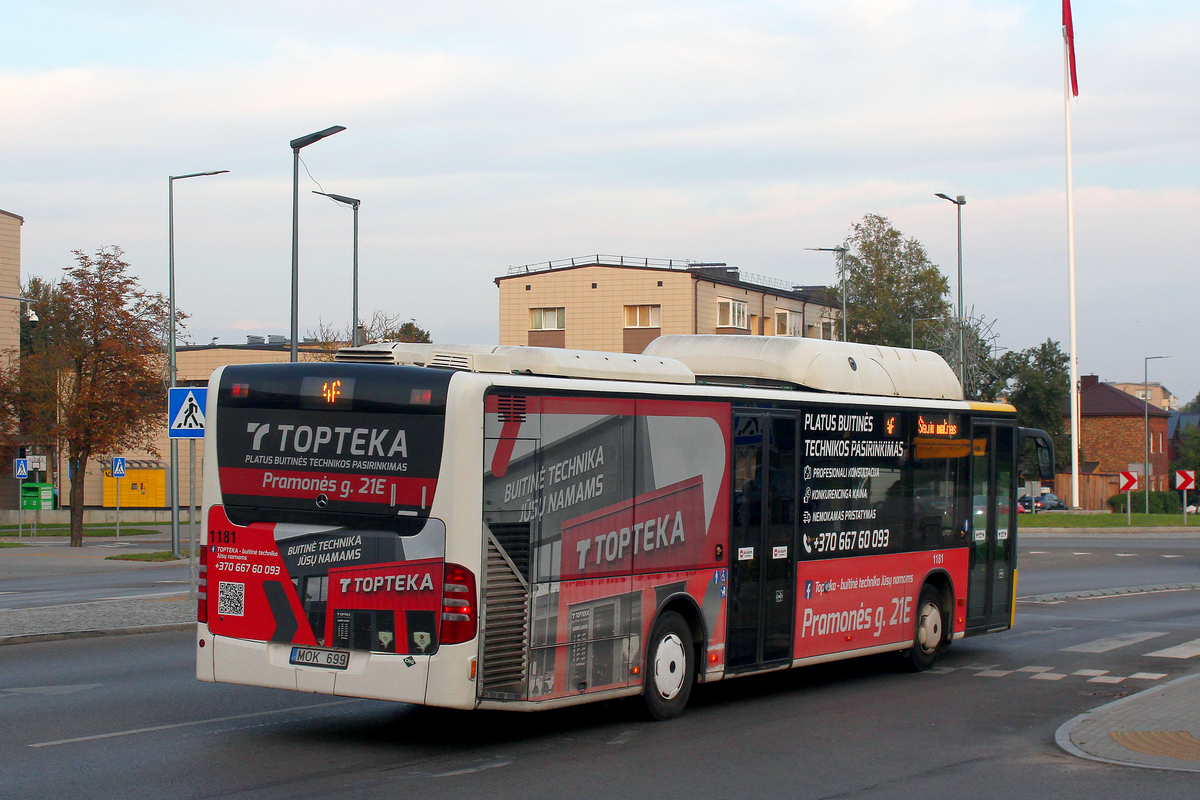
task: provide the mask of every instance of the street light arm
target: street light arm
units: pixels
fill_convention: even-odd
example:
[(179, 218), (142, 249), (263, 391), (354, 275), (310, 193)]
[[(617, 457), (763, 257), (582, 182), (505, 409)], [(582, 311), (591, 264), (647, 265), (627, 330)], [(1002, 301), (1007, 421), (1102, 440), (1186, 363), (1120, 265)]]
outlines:
[(297, 151), (322, 139), (345, 130), (345, 126), (335, 125), (323, 130), (290, 140), (290, 147)]
[(357, 209), (361, 202), (361, 200), (341, 195), (313, 190), (312, 193), (327, 197), (335, 201), (346, 205), (352, 208)]
[(228, 173), (230, 170), (217, 170), (213, 171), (208, 171), (185, 174), (183, 175), (169, 176), (169, 181), (204, 176), (209, 176)]

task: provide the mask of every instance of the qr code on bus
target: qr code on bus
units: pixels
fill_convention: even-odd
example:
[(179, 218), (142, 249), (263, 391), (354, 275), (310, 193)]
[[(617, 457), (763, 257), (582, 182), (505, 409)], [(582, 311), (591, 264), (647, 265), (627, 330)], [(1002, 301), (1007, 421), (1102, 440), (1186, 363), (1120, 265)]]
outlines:
[(219, 581), (217, 611), (218, 615), (239, 616), (244, 616), (245, 594), (245, 583)]

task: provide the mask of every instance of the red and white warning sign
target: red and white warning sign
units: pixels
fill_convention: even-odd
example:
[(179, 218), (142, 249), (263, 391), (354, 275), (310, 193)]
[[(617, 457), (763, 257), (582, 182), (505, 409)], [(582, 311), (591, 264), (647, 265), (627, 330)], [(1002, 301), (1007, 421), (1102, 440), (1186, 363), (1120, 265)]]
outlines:
[(1175, 477), (1176, 489), (1181, 490), (1190, 490), (1196, 488), (1196, 483), (1195, 470), (1175, 470)]
[(1130, 471), (1124, 471), (1120, 472), (1121, 480), (1120, 492), (1127, 492), (1137, 488), (1138, 484), (1138, 473)]

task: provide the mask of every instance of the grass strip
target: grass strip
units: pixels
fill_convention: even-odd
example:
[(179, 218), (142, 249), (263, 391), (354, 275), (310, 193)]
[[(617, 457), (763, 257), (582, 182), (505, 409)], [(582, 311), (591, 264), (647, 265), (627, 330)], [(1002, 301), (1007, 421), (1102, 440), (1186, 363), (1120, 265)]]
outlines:
[(139, 553), (126, 553), (109, 556), (104, 560), (116, 560), (146, 562), (162, 562), (179, 560), (187, 555), (178, 557), (174, 556), (170, 551), (159, 551), (161, 552)]
[[(1020, 529), (1043, 528), (1110, 528), (1117, 529), (1127, 527), (1127, 519), (1125, 514), (1104, 513), (1100, 514), (1072, 514), (1060, 512), (1043, 512), (1035, 514), (1018, 514), (1018, 525)], [(1169, 527), (1183, 527), (1183, 514), (1155, 514), (1133, 513), (1130, 526), (1140, 528)], [(1187, 527), (1200, 527), (1200, 515), (1188, 514)]]
[[(43, 525), (36, 526), (36, 536), (70, 536), (70, 525)], [(97, 526), (93, 525), (84, 527), (84, 537), (112, 537), (116, 535), (116, 529), (114, 525)], [(150, 529), (131, 527), (127, 527), (123, 525), (120, 532), (121, 536), (138, 536), (162, 533), (161, 531)], [(19, 531), (18, 526), (10, 525), (0, 526), (0, 533), (14, 535)], [(27, 523), (20, 529), (21, 535), (30, 536), (34, 529), (32, 525)]]

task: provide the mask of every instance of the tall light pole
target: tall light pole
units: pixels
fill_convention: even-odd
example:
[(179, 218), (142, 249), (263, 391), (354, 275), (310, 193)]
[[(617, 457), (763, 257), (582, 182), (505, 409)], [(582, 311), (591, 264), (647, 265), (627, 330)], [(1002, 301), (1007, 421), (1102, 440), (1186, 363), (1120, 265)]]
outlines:
[(291, 140), (290, 145), (293, 151), (293, 209), (292, 232), (291, 283), (291, 343), (290, 362), (298, 362), (298, 185), (299, 155), (300, 149), (346, 129), (344, 126), (336, 125), (326, 129)]
[[(173, 209), (173, 182), (176, 180), (229, 173), (227, 169), (192, 173), (169, 177), (168, 186), (169, 306), (168, 329), (169, 338), (168, 355), (169, 384), (172, 389), (177, 386), (176, 352), (176, 328)], [(170, 438), (170, 451), (172, 490), (171, 543), (173, 556), (178, 556), (180, 540), (178, 492), (178, 441), (174, 438)]]
[(957, 313), (959, 338), (959, 376), (960, 384), (964, 384), (965, 368), (965, 357), (963, 307), (962, 241), (961, 211), (966, 202), (965, 197), (960, 195), (953, 199), (944, 193), (937, 193), (936, 196), (956, 204), (957, 210), (958, 269), (958, 309)]
[(846, 316), (847, 312), (846, 289), (846, 272), (844, 264), (844, 258), (849, 249), (843, 246), (833, 248), (805, 248), (810, 251), (833, 252), (838, 253), (836, 256), (841, 283), (842, 317), (842, 334), (841, 341), (845, 342), (847, 338)]
[(352, 311), (352, 346), (359, 347), (358, 279), (358, 225), (360, 200), (341, 195), (316, 191), (314, 189), (315, 194), (325, 196), (337, 202), (351, 207), (353, 211), (353, 270)]
[(1148, 498), (1150, 485), (1149, 480), (1150, 473), (1149, 454), (1150, 446), (1148, 419), (1149, 399), (1148, 366), (1148, 360), (1168, 358), (1171, 356), (1151, 356), (1144, 358), (1144, 457), (1144, 466), (1146, 474), (1146, 486), (1144, 487), (1145, 513), (1149, 514), (1149, 505)]

